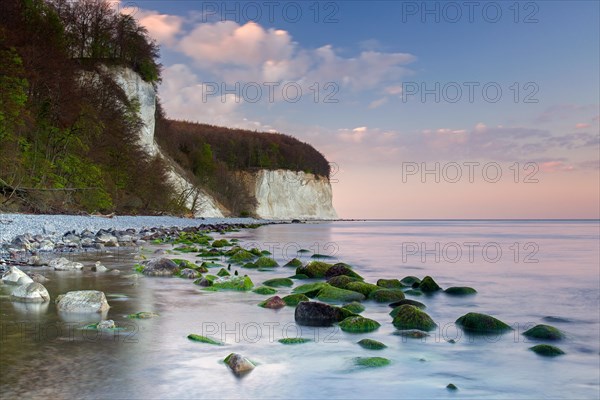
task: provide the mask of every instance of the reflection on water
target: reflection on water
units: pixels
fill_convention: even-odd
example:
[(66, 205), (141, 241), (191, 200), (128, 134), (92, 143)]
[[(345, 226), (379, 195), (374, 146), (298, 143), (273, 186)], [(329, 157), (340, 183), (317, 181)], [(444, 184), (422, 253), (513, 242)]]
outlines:
[[(598, 222), (501, 221), (387, 222), (380, 221), (268, 226), (236, 235), (254, 247), (270, 250), (281, 263), (295, 256), (310, 259), (297, 250), (304, 248), (350, 263), (368, 280), (433, 275), (441, 286), (472, 286), (479, 291), (474, 297), (458, 298), (442, 295), (414, 298), (426, 304), (428, 312), (440, 327), (423, 341), (395, 336), (387, 304), (366, 303), (364, 315), (382, 323), (381, 329), (369, 334), (348, 334), (336, 328), (311, 328), (294, 325), (294, 309), (269, 310), (256, 307), (266, 297), (254, 293), (206, 292), (185, 279), (131, 277), (134, 255), (128, 252), (77, 255), (88, 267), (99, 259), (109, 268), (120, 268), (121, 274), (82, 272), (57, 272), (44, 268), (34, 269), (51, 280), (45, 284), (53, 299), (68, 290), (104, 290), (111, 306), (106, 316), (125, 329), (113, 332), (84, 330), (85, 325), (99, 321), (99, 315), (58, 315), (54, 304), (12, 303), (7, 296), (0, 297), (1, 339), (1, 397), (100, 398), (451, 398), (599, 398), (599, 279)], [(568, 339), (558, 344), (568, 354), (555, 359), (544, 359), (526, 350), (533, 345), (520, 334), (533, 324), (544, 323), (547, 316), (555, 317), (550, 323), (566, 332)], [(502, 336), (466, 336), (452, 323), (469, 310), (495, 315), (516, 329)], [(256, 369), (242, 379), (236, 378), (220, 361), (231, 352), (239, 352), (259, 364)], [(358, 356), (383, 356), (393, 361), (389, 367), (369, 370), (354, 367), (352, 359)], [(293, 269), (280, 268), (272, 272), (246, 271), (257, 285), (271, 277), (293, 275)], [(205, 334), (226, 342), (226, 346), (210, 346), (186, 340), (189, 333)], [(389, 348), (376, 352), (363, 349), (355, 343), (366, 336), (384, 342)], [(308, 344), (285, 346), (278, 343), (278, 338), (298, 336), (313, 339)], [(155, 312), (160, 316), (145, 320), (126, 319), (126, 315), (141, 311)], [(449, 393), (444, 387), (451, 382), (460, 388), (458, 394)], [(290, 288), (279, 288), (280, 297), (292, 292)], [(490, 251), (500, 249), (501, 257), (494, 256)], [(480, 252), (487, 244), (490, 254)]]

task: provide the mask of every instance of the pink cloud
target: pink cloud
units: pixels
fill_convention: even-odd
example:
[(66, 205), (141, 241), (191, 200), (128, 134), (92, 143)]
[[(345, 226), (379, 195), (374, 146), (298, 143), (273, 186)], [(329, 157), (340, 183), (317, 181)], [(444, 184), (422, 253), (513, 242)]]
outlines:
[(590, 128), (591, 125), (587, 123), (577, 123), (575, 126), (576, 129), (585, 129)]

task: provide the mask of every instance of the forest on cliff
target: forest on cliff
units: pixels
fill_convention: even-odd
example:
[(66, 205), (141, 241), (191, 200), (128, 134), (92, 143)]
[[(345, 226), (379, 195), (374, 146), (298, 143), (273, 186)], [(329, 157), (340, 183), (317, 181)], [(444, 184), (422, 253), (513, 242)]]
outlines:
[[(138, 115), (139, 104), (130, 100), (111, 77), (110, 66), (126, 66), (157, 87), (161, 80), (158, 45), (134, 18), (120, 13), (105, 0), (2, 0), (0, 7), (0, 210), (39, 212), (113, 212), (133, 214), (182, 213), (186, 211), (166, 179), (169, 160), (147, 155), (137, 141), (143, 124)], [(188, 172), (189, 177), (235, 213), (249, 207), (233, 198), (248, 195), (237, 178), (240, 170), (285, 168), (329, 176), (329, 166), (324, 157), (311, 146), (286, 135), (237, 130), (168, 119), (158, 106), (156, 137), (166, 154)]]

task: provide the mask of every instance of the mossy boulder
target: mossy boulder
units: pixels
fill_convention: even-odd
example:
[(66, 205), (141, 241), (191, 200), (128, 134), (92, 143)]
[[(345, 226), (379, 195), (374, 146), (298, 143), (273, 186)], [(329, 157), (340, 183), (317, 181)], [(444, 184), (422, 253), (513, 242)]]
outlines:
[(404, 287), (404, 285), (397, 279), (379, 279), (376, 284), (378, 286), (382, 288), (395, 289), (399, 289)]
[(542, 340), (555, 341), (560, 340), (564, 338), (564, 334), (558, 329), (549, 325), (539, 324), (528, 330), (523, 333), (523, 335), (529, 338)]
[(231, 256), (229, 260), (233, 263), (245, 263), (250, 261), (257, 257), (256, 256), (248, 251), (243, 249), (239, 249), (232, 255)]
[(350, 277), (345, 275), (340, 275), (331, 278), (327, 280), (327, 283), (331, 285), (342, 289), (347, 289), (347, 285), (350, 283), (359, 281), (359, 279)]
[(263, 255), (262, 251), (260, 249), (256, 248), (253, 248), (248, 251), (255, 255), (259, 257)]
[(254, 262), (258, 267), (259, 268), (274, 268), (279, 266), (279, 264), (272, 258), (265, 256), (261, 256), (255, 261)]
[(283, 339), (279, 339), (278, 342), (286, 345), (301, 344), (302, 344), (313, 341), (311, 339), (303, 338), (281, 338)]
[(259, 304), (260, 307), (272, 309), (278, 309), (282, 308), (286, 306), (285, 302), (278, 296), (274, 296), (260, 303)]
[(290, 287), (293, 285), (293, 281), (289, 278), (274, 278), (263, 282), (263, 285), (273, 287)]
[(359, 314), (365, 310), (365, 306), (360, 303), (355, 301), (347, 304), (344, 304), (341, 308), (349, 311), (355, 314)]
[(453, 384), (453, 383), (449, 383), (446, 387), (449, 391), (455, 391), (459, 389)]
[(389, 359), (381, 357), (358, 357), (353, 359), (353, 364), (360, 367), (369, 368), (374, 368), (383, 367), (388, 365), (392, 362)]
[(251, 290), (255, 293), (263, 295), (272, 295), (278, 292), (277, 291), (277, 290), (270, 287), (262, 286), (261, 286)]
[(297, 306), (295, 312), (295, 320), (298, 325), (320, 327), (329, 327), (334, 323), (342, 321), (344, 318), (344, 313), (338, 308), (325, 303), (309, 301), (310, 302), (300, 302)]
[(285, 264), (284, 263), (284, 267), (290, 267), (297, 268), (302, 267), (303, 263), (298, 259), (296, 258), (294, 258), (291, 260)]
[(417, 339), (421, 339), (430, 336), (428, 333), (421, 330), (415, 329), (409, 329), (407, 330), (399, 330), (393, 333), (394, 335), (408, 338)]
[(209, 288), (213, 290), (225, 290), (248, 291), (253, 289), (254, 285), (250, 277), (246, 276), (229, 276), (225, 277), (220, 277), (213, 280), (212, 284)]
[(296, 269), (296, 274), (303, 274), (311, 278), (324, 278), (327, 271), (333, 265), (331, 264), (319, 261), (311, 261), (305, 266), (300, 267)]
[(417, 289), (407, 289), (409, 290), (405, 290), (404, 293), (405, 295), (414, 296), (422, 296), (423, 294), (424, 293)]
[(407, 304), (399, 307), (396, 312), (396, 315), (393, 319), (393, 324), (397, 329), (402, 330), (418, 329), (427, 332), (435, 329), (437, 325), (428, 314), (416, 307)]
[(219, 263), (213, 262), (203, 262), (201, 265), (202, 268), (203, 266), (206, 270), (207, 273), (208, 271), (208, 269), (217, 268), (223, 268), (223, 265)]
[(444, 292), (449, 295), (456, 296), (462, 296), (473, 295), (477, 293), (478, 292), (474, 289), (470, 287), (450, 287), (446, 289), (445, 288)]
[(339, 323), (339, 326), (342, 331), (354, 333), (361, 333), (370, 332), (376, 330), (381, 326), (378, 322), (371, 319), (360, 316), (352, 316), (345, 319)]
[(380, 289), (382, 289), (381, 288), (373, 284), (358, 281), (356, 282), (351, 282), (346, 285), (346, 289), (354, 291), (362, 294), (366, 297), (368, 297), (371, 293)]
[(257, 269), (259, 268), (256, 264), (252, 262), (249, 262), (242, 265), (242, 268), (251, 269)]
[(369, 299), (381, 303), (387, 303), (399, 301), (405, 298), (404, 292), (399, 289), (380, 289), (370, 293)]
[(328, 269), (325, 274), (325, 278), (328, 279), (332, 278), (336, 276), (347, 276), (361, 280), (364, 280), (360, 275), (353, 271), (349, 265), (344, 263), (336, 263)]
[(424, 293), (433, 293), (438, 291), (442, 289), (441, 288), (435, 281), (432, 277), (428, 276), (427, 276), (419, 283), (418, 288)]
[(318, 300), (330, 303), (343, 303), (355, 301), (361, 301), (365, 299), (365, 296), (360, 293), (354, 292), (354, 291), (337, 288), (330, 285), (326, 284), (319, 292), (316, 297)]
[(405, 299), (395, 302), (389, 304), (390, 307), (395, 308), (405, 304), (413, 305), (414, 306), (421, 309), (425, 309), (426, 305), (422, 303), (415, 300), (409, 299)]
[(386, 345), (378, 341), (371, 339), (363, 339), (356, 343), (358, 344), (363, 348), (370, 350), (381, 350), (388, 347)]
[(195, 334), (191, 334), (187, 336), (187, 338), (193, 341), (204, 343), (208, 344), (221, 346), (225, 344), (224, 343), (205, 336)]
[(415, 284), (420, 284), (421, 280), (417, 277), (413, 276), (406, 276), (400, 280), (401, 283), (406, 286), (411, 287)]
[(310, 300), (306, 295), (302, 294), (291, 294), (282, 298), (286, 305), (289, 306), (297, 306), (300, 302), (305, 301), (310, 301)]
[(316, 297), (318, 294), (327, 284), (323, 282), (316, 282), (312, 283), (305, 284), (298, 286), (291, 291), (294, 293), (299, 293), (304, 294), (309, 297), (312, 298)]
[(226, 239), (218, 239), (220, 240), (216, 240), (212, 243), (212, 247), (217, 248), (219, 248), (231, 246), (231, 242), (230, 244)]
[(545, 344), (539, 344), (528, 349), (530, 350), (541, 356), (548, 357), (553, 357), (563, 355), (565, 354), (565, 352), (559, 348), (551, 345)]
[[(176, 263), (181, 269), (188, 268), (196, 270), (197, 270), (201, 267), (196, 264), (187, 260), (183, 259), (172, 259), (172, 261)], [(202, 272), (202, 271), (198, 271), (198, 272)], [(204, 271), (204, 272), (208, 272), (206, 271)]]
[(226, 269), (222, 268), (217, 272), (217, 276), (223, 277), (224, 276), (230, 276), (231, 274)]
[(489, 315), (478, 313), (467, 313), (456, 320), (456, 324), (466, 331), (474, 333), (499, 333), (512, 330), (510, 326), (503, 322)]

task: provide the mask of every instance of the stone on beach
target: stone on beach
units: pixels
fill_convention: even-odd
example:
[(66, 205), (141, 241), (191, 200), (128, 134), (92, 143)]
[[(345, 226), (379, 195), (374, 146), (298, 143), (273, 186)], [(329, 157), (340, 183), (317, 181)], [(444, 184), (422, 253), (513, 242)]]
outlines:
[(58, 271), (67, 271), (80, 270), (83, 268), (83, 264), (78, 262), (74, 262), (62, 257), (51, 260), (48, 265)]
[(101, 291), (89, 290), (84, 290), (80, 291), (72, 291), (58, 297), (57, 300), (57, 307), (59, 312), (86, 313), (100, 313), (108, 310), (110, 306), (107, 301), (105, 294)]
[(143, 274), (151, 276), (170, 276), (174, 274), (179, 271), (179, 267), (176, 263), (171, 260), (167, 258), (157, 258), (147, 261), (143, 262), (144, 268), (142, 271)]

